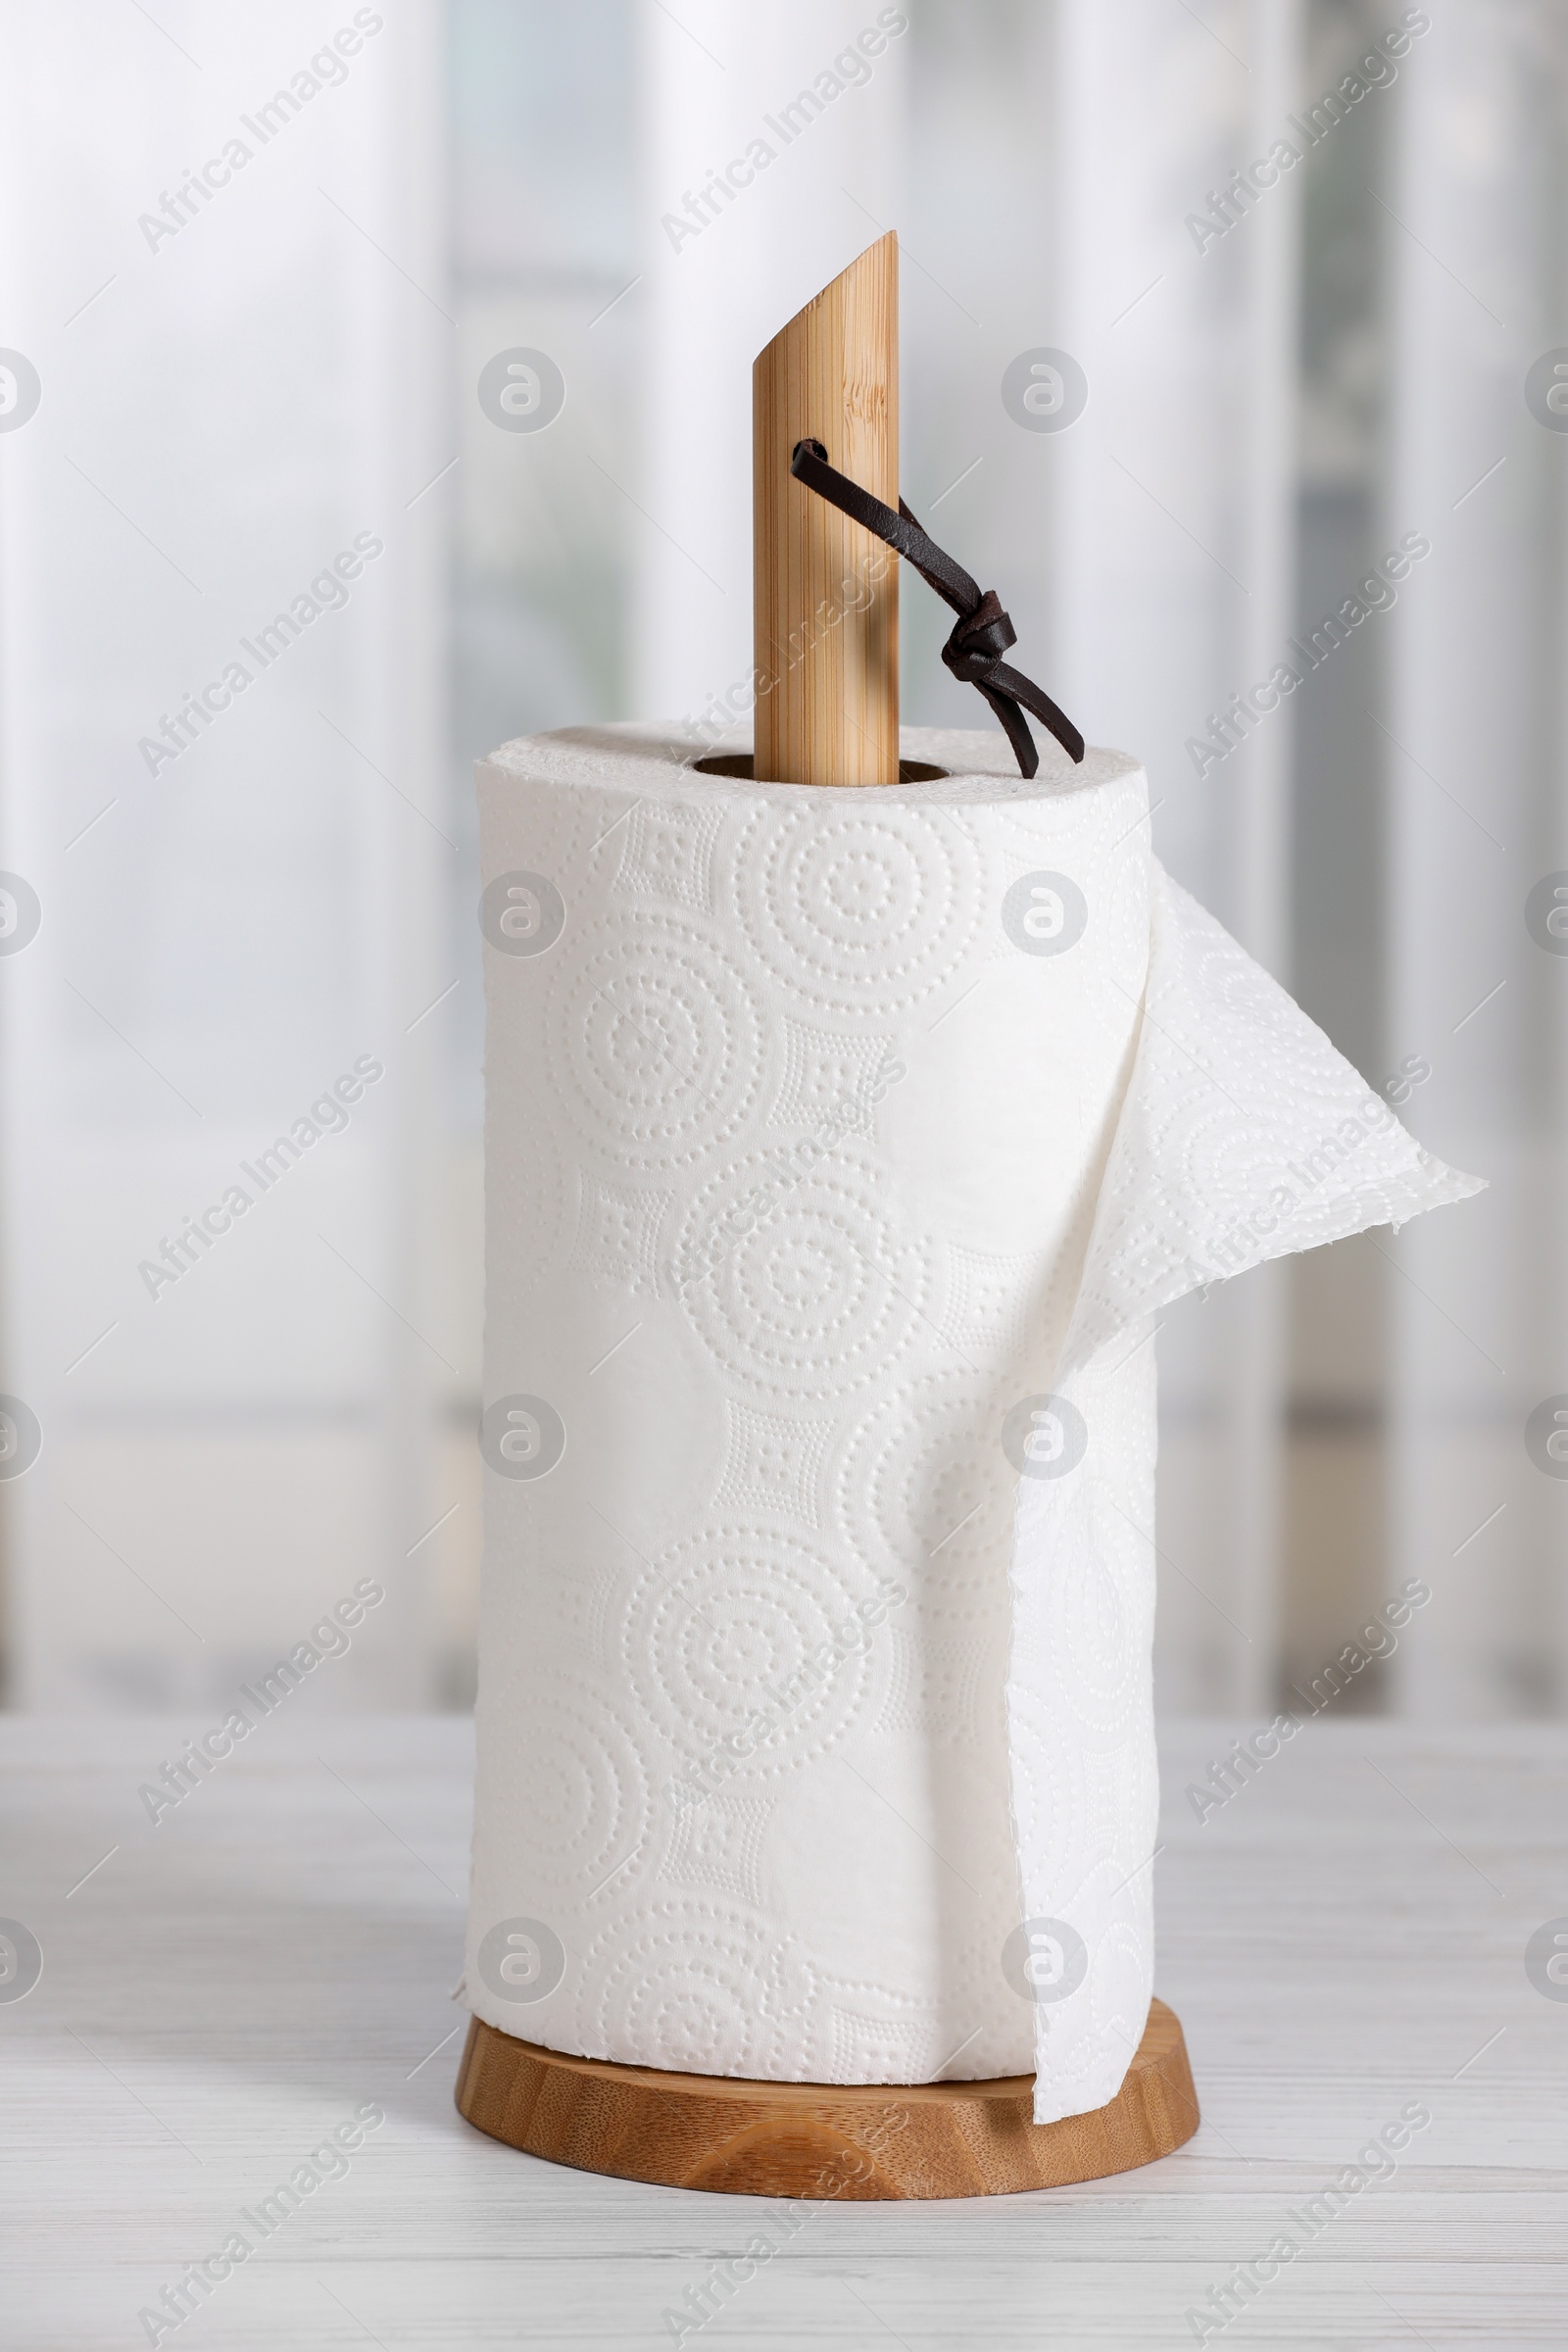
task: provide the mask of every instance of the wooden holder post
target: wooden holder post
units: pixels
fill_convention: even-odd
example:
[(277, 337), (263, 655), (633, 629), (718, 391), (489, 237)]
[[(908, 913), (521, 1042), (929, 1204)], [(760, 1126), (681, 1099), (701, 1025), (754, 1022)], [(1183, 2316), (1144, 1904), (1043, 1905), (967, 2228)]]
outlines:
[[(591, 2060), (532, 2045), (473, 2018), (457, 2084), (457, 2106), (469, 2124), (514, 2147), (582, 2170), (642, 2181), (741, 2194), (853, 2200), (973, 2196), (1054, 2186), (1128, 2171), (1175, 2150), (1200, 2120), (1180, 2023), (1157, 1999), (1122, 2088), (1103, 2109), (1041, 2127), (1033, 2124), (1031, 2077), (906, 2085), (791, 2083), (695, 2076)], [(890, 231), (821, 292), (765, 347), (754, 366), (756, 752), (753, 761), (725, 756), (700, 763), (711, 771), (811, 785), (883, 785), (899, 781), (898, 560), (880, 541), (792, 479), (789, 461), (799, 439), (819, 440), (833, 465), (895, 509), (898, 504), (898, 255)]]
[(822, 442), (831, 464), (895, 509), (898, 505), (898, 246), (890, 230), (811, 300), (767, 345), (754, 364), (754, 659), (758, 672), (754, 772), (759, 779), (820, 785), (881, 785), (899, 779), (898, 559), (882, 542), (793, 479), (789, 461), (799, 439)]

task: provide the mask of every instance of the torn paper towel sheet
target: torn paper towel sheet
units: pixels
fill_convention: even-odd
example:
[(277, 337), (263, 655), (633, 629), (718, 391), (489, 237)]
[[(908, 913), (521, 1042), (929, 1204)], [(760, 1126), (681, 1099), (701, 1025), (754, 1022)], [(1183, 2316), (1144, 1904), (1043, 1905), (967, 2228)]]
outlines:
[(1035, 2073), (1038, 2121), (1102, 2106), (1120, 2087), (1152, 1994), (1154, 1318), (1195, 1285), (1478, 1189), (1425, 1154), (1293, 1003), (1152, 860), (1143, 771), (1121, 754), (1052, 755), (1032, 782), (1000, 772), (1000, 736), (906, 730), (904, 755), (947, 773), (872, 791), (782, 786), (697, 772), (673, 729), (576, 730), (510, 745), (479, 768), (487, 1006), (486, 1523), (467, 1998), (488, 2024), (563, 2051), (698, 2073), (852, 2083)]

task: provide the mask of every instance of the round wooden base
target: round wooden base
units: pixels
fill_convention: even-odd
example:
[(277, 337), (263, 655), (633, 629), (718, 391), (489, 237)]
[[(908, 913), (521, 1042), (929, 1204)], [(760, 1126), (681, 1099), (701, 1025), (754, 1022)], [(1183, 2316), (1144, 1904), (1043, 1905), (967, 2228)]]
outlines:
[(1040, 2127), (1031, 2123), (1032, 2077), (915, 2085), (830, 2085), (700, 2077), (572, 2057), (530, 2044), (472, 2019), (457, 2084), (456, 2104), (469, 2124), (515, 2148), (578, 2169), (663, 2185), (757, 2196), (861, 2200), (989, 2195), (1065, 2184), (1129, 2171), (1169, 2153), (1190, 2138), (1200, 2120), (1182, 2030), (1172, 2011), (1156, 1998), (1125, 2083), (1115, 2099), (1100, 2110)]

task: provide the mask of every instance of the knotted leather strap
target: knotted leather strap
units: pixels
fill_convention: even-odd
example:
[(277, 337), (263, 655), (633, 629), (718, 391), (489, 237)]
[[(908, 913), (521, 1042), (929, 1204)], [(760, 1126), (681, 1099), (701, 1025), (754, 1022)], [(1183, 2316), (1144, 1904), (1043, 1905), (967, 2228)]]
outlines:
[(790, 468), (795, 478), (881, 539), (911, 564), (958, 616), (941, 655), (954, 677), (978, 688), (1004, 728), (1024, 778), (1032, 778), (1038, 770), (1038, 751), (1022, 713), (1026, 709), (1049, 729), (1076, 764), (1084, 759), (1084, 739), (1061, 710), (1039, 687), (1001, 659), (1016, 642), (1016, 632), (994, 591), (982, 592), (971, 576), (929, 538), (903, 501), (897, 513), (829, 465), (825, 446), (811, 438), (796, 443)]

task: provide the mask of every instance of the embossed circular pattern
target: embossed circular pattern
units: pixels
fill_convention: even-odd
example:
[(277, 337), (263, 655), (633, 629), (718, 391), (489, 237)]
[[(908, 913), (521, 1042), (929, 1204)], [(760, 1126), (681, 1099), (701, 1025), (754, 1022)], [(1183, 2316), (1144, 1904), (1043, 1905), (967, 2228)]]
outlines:
[(802, 2003), (789, 2018), (791, 2047), (812, 2051), (812, 1981), (789, 1938), (775, 1926), (724, 1900), (671, 1894), (638, 1904), (595, 1940), (584, 1957), (577, 2005), (578, 2036), (588, 2054), (677, 2071), (765, 2079), (784, 2073), (777, 2052), (780, 1998)]
[[(858, 1594), (822, 1550), (781, 1533), (728, 1524), (699, 1533), (662, 1552), (641, 1577), (624, 1614), (622, 1641), (627, 1687), (644, 1694), (661, 1731), (692, 1764), (720, 1768), (737, 1752), (726, 1743), (740, 1737), (751, 1749), (738, 1760), (738, 1777), (786, 1771), (834, 1745), (858, 1708), (871, 1669), (867, 1643), (841, 1647), (808, 1683), (802, 1674), (812, 1652), (855, 1617)], [(758, 1717), (766, 1718), (762, 1737), (754, 1726)]]
[(815, 807), (789, 810), (770, 804), (752, 817), (733, 863), (740, 917), (767, 967), (795, 995), (820, 1006), (852, 1011), (874, 1002), (879, 1016), (929, 996), (953, 975), (978, 928), (982, 908), (984, 860), (955, 815), (938, 822), (932, 811), (847, 814), (829, 822)]
[[(648, 1777), (627, 1730), (602, 1691), (557, 1677), (508, 1692), (508, 1713), (517, 1727), (510, 1770), (515, 1786), (524, 1792), (524, 1808), (517, 1825), (518, 1852), (527, 1886), (588, 1894), (629, 1858), (645, 1838), (649, 1819)], [(624, 1873), (616, 1885), (623, 1890), (628, 1882)]]
[(836, 1481), (838, 1504), (847, 1537), (863, 1558), (912, 1581), (913, 1589), (925, 1595), (964, 1601), (978, 1616), (994, 1605), (1004, 1608), (1015, 1482), (994, 1444), (996, 1388), (966, 1373), (939, 1374), (908, 1384), (884, 1400), (855, 1431), (840, 1460)]
[(693, 926), (659, 911), (617, 911), (615, 933), (586, 957), (566, 964), (552, 994), (549, 1017), (549, 1057), (560, 1098), (582, 1134), (623, 1168), (678, 1166), (731, 1136), (757, 1098), (762, 1075), (761, 1027), (748, 985), (724, 953)]
[(698, 1331), (718, 1361), (767, 1398), (786, 1400), (833, 1395), (880, 1376), (916, 1338), (927, 1310), (930, 1276), (920, 1251), (896, 1246), (879, 1196), (875, 1166), (862, 1149), (844, 1138), (798, 1179), (785, 1153), (750, 1155), (724, 1170), (696, 1196), (680, 1238), (681, 1298)]

